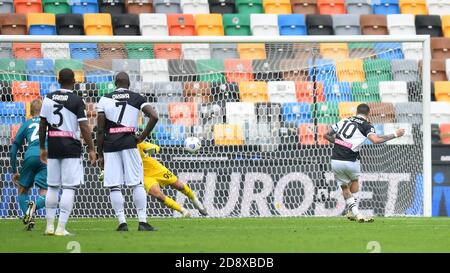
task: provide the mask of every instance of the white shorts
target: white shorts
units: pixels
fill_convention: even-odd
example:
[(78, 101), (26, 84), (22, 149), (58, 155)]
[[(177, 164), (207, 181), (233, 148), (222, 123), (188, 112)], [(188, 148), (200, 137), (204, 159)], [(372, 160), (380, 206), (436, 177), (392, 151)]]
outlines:
[(344, 185), (348, 185), (351, 181), (358, 180), (361, 170), (360, 163), (358, 160), (354, 162), (350, 161), (331, 160), (331, 167), (335, 177), (336, 182), (340, 186)]
[(47, 182), (49, 186), (60, 187), (73, 187), (81, 185), (84, 183), (84, 175), (82, 159), (80, 158), (71, 158), (53, 159), (49, 158), (47, 161)]
[(104, 153), (104, 187), (112, 187), (122, 185), (132, 186), (140, 184), (143, 184), (143, 167), (142, 160), (139, 153), (137, 148), (129, 149), (116, 152)]

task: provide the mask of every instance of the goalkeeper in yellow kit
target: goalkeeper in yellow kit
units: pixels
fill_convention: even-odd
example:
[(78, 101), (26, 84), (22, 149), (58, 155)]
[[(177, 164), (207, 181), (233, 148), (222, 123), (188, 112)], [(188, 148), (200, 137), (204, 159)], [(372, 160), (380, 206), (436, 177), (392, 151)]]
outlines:
[(161, 190), (160, 187), (169, 186), (181, 192), (189, 198), (202, 215), (206, 216), (207, 212), (204, 206), (197, 198), (195, 194), (188, 185), (178, 180), (178, 179), (174, 174), (158, 161), (149, 155), (159, 153), (160, 147), (157, 145), (147, 142), (140, 142), (137, 146), (143, 162), (144, 176), (144, 186), (147, 193), (156, 198), (166, 206), (179, 212), (185, 217), (190, 217), (191, 213), (185, 208), (184, 208), (170, 197), (166, 196)]

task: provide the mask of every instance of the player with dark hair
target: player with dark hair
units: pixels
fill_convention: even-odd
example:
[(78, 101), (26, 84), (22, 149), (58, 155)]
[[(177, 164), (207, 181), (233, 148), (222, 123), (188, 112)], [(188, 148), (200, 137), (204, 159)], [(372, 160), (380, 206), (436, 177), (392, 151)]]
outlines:
[[(48, 188), (45, 205), (46, 209), (47, 226), (45, 234), (50, 235), (62, 236), (71, 235), (65, 228), (73, 207), (74, 197), (76, 188), (84, 183), (84, 177), (83, 164), (81, 156), (82, 148), (80, 140), (80, 131), (88, 147), (89, 157), (91, 164), (95, 166), (96, 160), (96, 156), (91, 133), (86, 116), (85, 104), (81, 97), (73, 93), (74, 83), (75, 83), (74, 72), (70, 69), (65, 68), (60, 71), (58, 80), (62, 88), (50, 93), (45, 97), (41, 111), (41, 117), (39, 130), (40, 154), (41, 161), (47, 164), (48, 178), (47, 176)], [(54, 228), (54, 222), (58, 205), (58, 194), (62, 186), (62, 192), (59, 204), (60, 213), (56, 232)], [(45, 140), (48, 128), (48, 152), (45, 146)]]
[(351, 220), (356, 220), (359, 222), (372, 222), (373, 218), (366, 218), (359, 213), (356, 201), (353, 195), (359, 191), (359, 184), (358, 180), (361, 171), (359, 150), (364, 141), (368, 139), (375, 144), (381, 144), (393, 139), (404, 135), (405, 129), (399, 129), (393, 134), (378, 136), (372, 124), (367, 120), (370, 113), (370, 109), (368, 105), (364, 103), (357, 106), (356, 116), (345, 118), (330, 127), (328, 131), (324, 136), (329, 142), (334, 143), (331, 159), (331, 167), (338, 185), (340, 186), (348, 209), (347, 217)]
[[(157, 123), (158, 119), (156, 112), (143, 96), (129, 90), (130, 82), (128, 74), (121, 72), (116, 75), (115, 80), (116, 90), (102, 97), (97, 105), (97, 138), (99, 161), (100, 168), (104, 168), (104, 186), (110, 189), (110, 197), (113, 208), (119, 221), (119, 225), (116, 231), (128, 231), (128, 227), (125, 216), (124, 205), (124, 199), (120, 188), (122, 185), (131, 186), (133, 189), (133, 199), (138, 215), (139, 222), (138, 227), (138, 231), (151, 231), (155, 230), (151, 225), (147, 223), (147, 196), (144, 187), (143, 165), (141, 157), (137, 148), (137, 144), (142, 142), (149, 134)], [(138, 125), (139, 115), (141, 111), (150, 119), (141, 135), (136, 136)]]
[[(34, 99), (30, 105), (30, 113), (32, 117), (23, 124), (18, 131), (10, 150), (10, 162), (13, 175), (12, 181), (18, 185), (18, 195), (17, 199), (20, 207), (24, 214), (23, 222), (26, 226), (26, 229), (30, 231), (34, 226), (35, 223), (34, 218), (35, 211), (44, 207), (45, 205), (45, 197), (47, 190), (47, 166), (40, 161), (39, 142), (39, 126), (40, 120), (39, 115), (42, 105), (42, 101), (39, 99)], [(19, 173), (16, 166), (17, 156), (18, 151), (26, 140), (27, 148), (24, 157), (23, 163)], [(39, 190), (39, 194), (35, 202), (30, 199), (29, 192), (35, 183)]]

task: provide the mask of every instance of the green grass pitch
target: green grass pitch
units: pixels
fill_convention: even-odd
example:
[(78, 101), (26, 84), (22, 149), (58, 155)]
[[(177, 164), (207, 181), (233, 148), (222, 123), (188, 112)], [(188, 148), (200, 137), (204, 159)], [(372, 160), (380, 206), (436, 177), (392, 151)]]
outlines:
[(197, 253), (220, 252), (355, 252), (367, 253), (372, 251), (369, 242), (374, 241), (378, 242), (382, 252), (450, 252), (450, 218), (376, 218), (375, 223), (361, 223), (351, 222), (344, 218), (332, 217), (333, 218), (301, 217), (297, 218), (261, 218), (197, 219), (162, 218), (150, 219), (151, 224), (160, 229), (155, 232), (137, 232), (137, 221), (129, 220), (130, 231), (123, 233), (114, 231), (117, 225), (116, 219), (70, 219), (67, 229), (76, 235), (65, 237), (43, 236), (44, 220), (38, 220), (35, 229), (31, 232), (24, 231), (20, 220), (0, 220), (0, 252), (70, 252), (67, 248), (68, 242), (75, 241), (80, 244), (81, 252), (192, 252)]

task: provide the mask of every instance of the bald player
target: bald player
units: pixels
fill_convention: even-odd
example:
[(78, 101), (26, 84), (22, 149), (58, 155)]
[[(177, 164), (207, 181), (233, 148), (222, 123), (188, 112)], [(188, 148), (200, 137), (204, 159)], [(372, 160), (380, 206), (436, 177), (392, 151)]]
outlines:
[[(129, 90), (130, 82), (128, 74), (124, 72), (120, 72), (115, 77), (116, 90), (102, 97), (97, 105), (98, 116), (97, 135), (99, 162), (100, 167), (104, 169), (104, 186), (110, 189), (110, 195), (111, 203), (119, 222), (118, 231), (128, 231), (128, 227), (125, 216), (124, 205), (124, 199), (121, 190), (121, 186), (128, 186), (132, 188), (133, 194), (133, 201), (137, 210), (139, 222), (138, 227), (138, 231), (151, 231), (155, 230), (151, 225), (147, 223), (147, 196), (144, 186), (143, 165), (141, 157), (137, 148), (137, 144), (142, 142), (149, 134), (157, 123), (158, 119), (157, 115), (153, 108), (146, 100), (143, 96)], [(137, 136), (139, 115), (141, 111), (150, 119), (141, 135)]]

